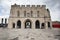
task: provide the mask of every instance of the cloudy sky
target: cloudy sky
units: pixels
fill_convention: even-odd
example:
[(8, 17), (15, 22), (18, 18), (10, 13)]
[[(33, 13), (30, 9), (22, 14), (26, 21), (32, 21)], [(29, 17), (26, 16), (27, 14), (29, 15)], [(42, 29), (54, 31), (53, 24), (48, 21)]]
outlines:
[(34, 4), (35, 5), (40, 4), (38, 5), (43, 5), (43, 4), (47, 6), (47, 8), (49, 8), (51, 16), (52, 21), (60, 21), (60, 0), (0, 0), (0, 20), (3, 16), (3, 18), (8, 18), (9, 17), (11, 5), (15, 4), (15, 3), (19, 5), (23, 5), (21, 4), (27, 5), (28, 4), (33, 5)]

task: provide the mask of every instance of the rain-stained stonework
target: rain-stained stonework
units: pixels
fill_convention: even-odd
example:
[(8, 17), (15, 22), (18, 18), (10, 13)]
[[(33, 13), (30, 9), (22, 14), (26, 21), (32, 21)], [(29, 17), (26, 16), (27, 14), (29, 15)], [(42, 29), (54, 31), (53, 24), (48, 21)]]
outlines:
[(8, 23), (9, 21), (8, 28), (16, 28), (23, 29), (27, 28), (36, 29), (45, 29), (52, 28), (51, 24), (51, 20), (50, 13), (49, 9), (46, 8), (46, 5), (20, 5), (14, 4), (16, 5), (12, 5), (10, 11), (10, 13), (9, 19)]
[(51, 16), (50, 18), (50, 13), (49, 9), (46, 8), (46, 5), (21, 5), (13, 4), (15, 5), (11, 5), (10, 14), (8, 22), (8, 29), (10, 29), (6, 31), (8, 31), (8, 36), (9, 34), (8, 40), (58, 40), (53, 38), (55, 37), (54, 36), (52, 32), (51, 31), (52, 27)]

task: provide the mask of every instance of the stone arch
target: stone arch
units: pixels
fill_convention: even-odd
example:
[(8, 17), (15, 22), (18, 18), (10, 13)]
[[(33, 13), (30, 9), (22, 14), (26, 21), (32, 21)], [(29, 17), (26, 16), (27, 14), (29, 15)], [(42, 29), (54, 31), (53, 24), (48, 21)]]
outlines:
[(50, 28), (50, 22), (48, 22), (48, 28)]
[(32, 24), (31, 25), (31, 20), (27, 19), (25, 22), (25, 28), (31, 28)]
[(35, 28), (39, 29), (40, 28), (40, 24), (39, 20), (36, 20), (35, 24)]
[(21, 28), (21, 21), (19, 19), (17, 22), (17, 28)]
[(15, 28), (15, 23), (13, 23), (13, 28)]
[(41, 25), (41, 29), (44, 29), (45, 27), (45, 23), (42, 23)]

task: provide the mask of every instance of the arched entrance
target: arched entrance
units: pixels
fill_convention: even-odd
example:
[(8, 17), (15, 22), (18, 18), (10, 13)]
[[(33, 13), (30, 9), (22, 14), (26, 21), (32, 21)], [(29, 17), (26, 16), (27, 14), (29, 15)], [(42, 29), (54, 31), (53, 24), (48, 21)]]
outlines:
[(17, 28), (21, 28), (21, 21), (19, 19), (17, 22)]
[(39, 29), (40, 27), (40, 23), (38, 19), (35, 23), (35, 28)]
[(13, 28), (15, 28), (15, 23), (13, 23)]
[(43, 23), (41, 23), (41, 29), (44, 29), (45, 28), (45, 24)]
[(25, 22), (25, 28), (31, 28), (31, 22), (28, 18)]

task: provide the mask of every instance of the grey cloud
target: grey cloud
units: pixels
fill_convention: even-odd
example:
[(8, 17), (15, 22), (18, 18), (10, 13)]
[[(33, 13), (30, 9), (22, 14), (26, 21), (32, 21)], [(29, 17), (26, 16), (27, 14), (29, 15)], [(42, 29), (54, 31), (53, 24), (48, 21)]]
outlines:
[(2, 1), (3, 0), (0, 0), (0, 4)]
[(59, 16), (60, 12), (60, 0), (46, 0), (44, 3), (47, 5), (50, 10), (51, 14), (52, 20), (56, 20), (60, 21), (60, 17), (59, 19), (60, 15)]
[(60, 3), (59, 6), (57, 7), (60, 11)]
[(59, 10), (60, 6), (60, 0), (48, 0), (50, 1), (45, 1), (45, 5), (46, 3), (49, 7), (53, 8), (51, 7), (55, 7), (57, 4), (59, 5), (55, 8), (58, 8)]

